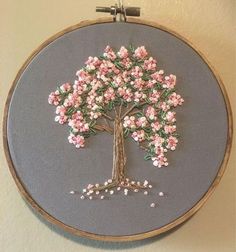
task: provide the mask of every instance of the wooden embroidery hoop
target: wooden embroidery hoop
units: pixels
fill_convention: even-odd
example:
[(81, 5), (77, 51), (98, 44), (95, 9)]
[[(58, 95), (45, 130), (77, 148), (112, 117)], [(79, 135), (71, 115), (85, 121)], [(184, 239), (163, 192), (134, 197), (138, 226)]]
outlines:
[(112, 22), (112, 18), (104, 18), (90, 21), (84, 21), (63, 30), (48, 39), (35, 50), (26, 61), (20, 69), (10, 89), (5, 105), (3, 125), (3, 134), (4, 150), (10, 171), (21, 194), (31, 207), (35, 210), (48, 221), (53, 224), (54, 224), (68, 232), (73, 234), (89, 238), (104, 241), (130, 241), (139, 240), (155, 236), (165, 232), (173, 228), (187, 220), (203, 206), (218, 184), (224, 173), (229, 158), (232, 140), (233, 128), (232, 113), (228, 97), (223, 83), (215, 69), (211, 65), (203, 54), (189, 41), (177, 33), (163, 26), (156, 23), (134, 18), (127, 18), (127, 23), (141, 24), (159, 29), (175, 36), (180, 39), (194, 50), (204, 61), (206, 63), (217, 80), (226, 104), (228, 125), (227, 145), (225, 150), (225, 154), (217, 174), (213, 182), (205, 194), (191, 209), (181, 216), (170, 223), (158, 229), (139, 234), (122, 236), (114, 236), (100, 235), (83, 231), (72, 227), (63, 223), (48, 213), (39, 205), (34, 200), (26, 189), (23, 183), (17, 173), (12, 161), (9, 149), (7, 137), (7, 122), (9, 107), (13, 92), (20, 77), (33, 58), (44, 48), (49, 44), (58, 38), (74, 30), (84, 27), (102, 23), (108, 23)]

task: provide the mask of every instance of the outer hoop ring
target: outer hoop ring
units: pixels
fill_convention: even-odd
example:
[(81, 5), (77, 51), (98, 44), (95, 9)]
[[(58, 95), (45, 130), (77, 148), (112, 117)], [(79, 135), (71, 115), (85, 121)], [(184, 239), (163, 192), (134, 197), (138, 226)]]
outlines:
[(101, 23), (108, 23), (112, 22), (112, 18), (103, 18), (90, 21), (83, 21), (77, 24), (64, 29), (48, 39), (33, 52), (25, 62), (18, 72), (14, 81), (9, 91), (5, 105), (3, 121), (3, 142), (6, 159), (11, 173), (22, 196), (31, 207), (35, 210), (49, 222), (72, 234), (92, 239), (103, 241), (130, 241), (139, 240), (155, 236), (170, 230), (171, 229), (186, 221), (201, 208), (213, 192), (220, 181), (225, 171), (229, 157), (232, 143), (233, 131), (233, 119), (229, 99), (222, 81), (217, 72), (202, 53), (189, 41), (177, 33), (168, 28), (153, 22), (142, 20), (143, 19), (128, 18), (126, 22), (141, 24), (162, 30), (180, 39), (194, 50), (203, 60), (206, 63), (216, 79), (223, 95), (227, 111), (228, 130), (227, 139), (227, 143), (224, 156), (217, 174), (214, 180), (208, 190), (200, 200), (187, 212), (170, 223), (158, 229), (139, 234), (123, 236), (118, 236), (100, 235), (83, 231), (72, 227), (58, 220), (48, 213), (39, 205), (34, 200), (26, 189), (23, 182), (20, 179), (13, 164), (10, 154), (7, 138), (7, 122), (9, 107), (13, 92), (20, 77), (33, 58), (45, 47), (56, 39), (71, 31), (84, 27), (94, 25)]

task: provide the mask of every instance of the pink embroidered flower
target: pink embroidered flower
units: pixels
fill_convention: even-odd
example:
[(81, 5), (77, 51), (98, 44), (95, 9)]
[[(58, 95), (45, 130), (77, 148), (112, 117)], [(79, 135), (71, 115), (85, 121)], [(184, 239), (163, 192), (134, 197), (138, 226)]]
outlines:
[(48, 100), (49, 104), (56, 105), (54, 106), (58, 106), (61, 100), (60, 96), (59, 95), (59, 91), (57, 90), (58, 91), (52, 92), (50, 94)]
[(142, 90), (143, 89), (145, 85), (145, 81), (140, 78), (137, 78), (139, 79), (135, 79), (134, 81), (131, 81), (131, 85), (134, 85), (135, 88), (139, 90)]
[(95, 70), (101, 63), (101, 61), (96, 57), (91, 57), (91, 55), (85, 63), (86, 65), (86, 69), (89, 71)]
[(123, 81), (127, 83), (128, 82), (130, 81), (130, 72), (125, 70), (122, 74)]
[(169, 104), (172, 106), (177, 107), (175, 106), (181, 105), (182, 105), (182, 104), (184, 101), (182, 97), (174, 92), (175, 93), (173, 93), (169, 96), (168, 103)]
[(130, 68), (132, 65), (132, 60), (131, 62), (130, 58), (123, 58), (121, 61), (122, 65), (127, 69), (131, 69)]
[(104, 98), (103, 96), (97, 96), (95, 99), (97, 104), (103, 104)]
[(130, 116), (129, 118), (129, 116), (125, 116), (124, 119), (123, 125), (125, 128), (134, 129), (136, 128), (135, 119), (135, 117), (134, 116)]
[(163, 81), (163, 77), (164, 71), (162, 70), (160, 70), (156, 72), (151, 75), (151, 76), (153, 79), (154, 80), (157, 82), (161, 83)]
[(86, 99), (86, 101), (88, 105), (89, 108), (91, 109), (95, 102), (96, 96), (97, 98), (97, 93), (96, 93), (92, 91), (91, 91), (89, 95)]
[(83, 120), (79, 121), (81, 120), (69, 120), (69, 121), (68, 125), (72, 128), (74, 132), (85, 132), (89, 131), (89, 124), (87, 123)]
[(85, 132), (89, 131), (89, 125), (84, 119), (83, 115), (81, 111), (76, 111), (78, 112), (74, 113), (68, 121), (68, 125), (72, 128), (74, 132)]
[(114, 77), (114, 82), (113, 82), (116, 87), (123, 86), (124, 85), (124, 81), (122, 77), (123, 76), (118, 75)]
[(70, 143), (74, 144), (76, 148), (80, 148), (84, 147), (85, 142), (84, 137), (79, 135), (75, 136), (75, 135), (71, 133), (68, 138), (69, 143)]
[(104, 93), (105, 103), (109, 103), (109, 101), (113, 101), (115, 98), (115, 92), (113, 88), (111, 87), (109, 87)]
[(160, 130), (162, 126), (157, 120), (156, 122), (152, 122), (151, 125), (153, 131), (156, 132)]
[(153, 89), (149, 96), (149, 100), (153, 103), (157, 103), (159, 100), (160, 96), (160, 92), (154, 89), (154, 91)]
[(128, 51), (123, 45), (118, 52), (119, 53), (117, 53), (120, 58), (127, 58), (129, 55)]
[(163, 167), (161, 166), (166, 166), (168, 165), (167, 158), (162, 154), (156, 157), (153, 157), (152, 160), (153, 161), (153, 165), (159, 168)]
[(131, 89), (126, 87), (126, 86), (124, 87), (119, 87), (117, 91), (118, 91), (119, 96), (120, 96), (127, 102), (131, 102), (132, 100), (133, 94)]
[(154, 149), (156, 156), (163, 155), (164, 155), (165, 152), (167, 152), (167, 149), (160, 145), (157, 145), (157, 147), (156, 145)]
[(136, 77), (134, 78), (139, 78), (143, 76), (143, 71), (141, 67), (137, 66), (136, 66), (132, 68), (131, 72), (131, 76)]
[(62, 84), (60, 87), (60, 90), (63, 92), (67, 92), (71, 90), (71, 84), (69, 83), (64, 83), (66, 84)]
[(82, 112), (78, 110), (76, 113), (73, 113), (72, 118), (72, 119), (79, 120), (83, 120), (84, 119), (83, 116)]
[(66, 113), (66, 108), (63, 106), (57, 106), (56, 109), (56, 114), (58, 114), (62, 116), (63, 115)]
[(175, 115), (176, 113), (172, 111), (168, 111), (165, 117), (166, 120), (170, 123), (174, 123), (176, 120)]
[(176, 125), (165, 125), (164, 128), (165, 133), (167, 134), (171, 134), (175, 132), (176, 130)]
[(156, 120), (157, 116), (156, 118), (157, 113), (156, 109), (154, 107), (150, 106), (148, 106), (145, 114), (150, 120)]
[(81, 81), (75, 80), (74, 83), (73, 87), (74, 91), (75, 92), (79, 95), (82, 95), (85, 90), (86, 92), (87, 86), (88, 85), (83, 83), (85, 82)]
[(142, 128), (147, 126), (148, 121), (147, 121), (146, 117), (141, 117), (137, 119), (136, 123), (137, 127), (142, 127)]
[(90, 83), (91, 79), (92, 81), (92, 76), (87, 72), (85, 70), (81, 69), (82, 70), (78, 70), (76, 74), (78, 78), (78, 81), (84, 83)]
[(91, 108), (92, 111), (98, 111), (99, 109), (103, 109), (95, 103), (94, 103), (92, 107)]
[(97, 79), (100, 79), (104, 77), (102, 76), (104, 76), (110, 72), (111, 72), (114, 65), (113, 63), (109, 61), (103, 60), (101, 65), (99, 67), (98, 72), (97, 70), (96, 75)]
[(116, 54), (115, 53), (110, 46), (107, 46), (104, 51), (103, 56), (108, 58), (108, 59), (112, 60), (112, 61), (116, 59)]
[(170, 136), (167, 140), (167, 146), (166, 146), (168, 149), (175, 150), (178, 142), (178, 139), (176, 137)]
[(176, 83), (176, 76), (171, 74), (172, 75), (166, 76), (165, 77), (163, 83), (163, 87), (169, 89), (173, 89), (175, 87)]
[(138, 103), (138, 102), (143, 101), (147, 98), (147, 95), (145, 93), (138, 91), (137, 90), (134, 94), (134, 101)]
[(63, 104), (65, 107), (69, 107), (74, 106), (72, 107), (78, 108), (80, 105), (82, 101), (82, 99), (80, 95), (76, 92), (72, 93), (69, 94), (67, 100), (66, 98)]
[(68, 108), (69, 107), (73, 106), (73, 101), (69, 99), (65, 99), (63, 105), (64, 106)]
[(169, 110), (170, 109), (170, 105), (165, 102), (160, 102), (158, 106), (158, 107), (164, 111), (165, 112)]
[(135, 50), (134, 55), (136, 58), (140, 59), (144, 59), (148, 54), (144, 46), (140, 46), (142, 47), (139, 47)]
[(145, 131), (144, 130), (141, 130), (133, 132), (131, 136), (132, 136), (133, 139), (137, 142), (141, 142), (145, 140)]
[(157, 65), (155, 64), (158, 62), (151, 57), (150, 58), (144, 61), (144, 65), (143, 66), (146, 71), (152, 71), (156, 70), (156, 67)]
[(91, 120), (96, 119), (98, 119), (102, 114), (100, 112), (96, 112), (92, 111), (90, 113), (90, 118)]
[(153, 88), (155, 86), (156, 82), (155, 80), (151, 80), (151, 79), (146, 82), (146, 87), (151, 88)]
[(55, 117), (55, 122), (58, 122), (59, 124), (63, 124), (67, 122), (68, 117), (65, 115), (60, 115)]
[(158, 135), (154, 135), (151, 139), (152, 139), (152, 142), (150, 142), (150, 145), (154, 145), (155, 147), (162, 146), (162, 145), (164, 142), (164, 138), (163, 138)]
[(91, 89), (90, 93), (87, 94), (93, 94), (100, 88), (104, 87), (105, 85), (104, 86), (105, 83), (95, 78), (92, 82), (91, 80), (90, 86), (91, 84)]

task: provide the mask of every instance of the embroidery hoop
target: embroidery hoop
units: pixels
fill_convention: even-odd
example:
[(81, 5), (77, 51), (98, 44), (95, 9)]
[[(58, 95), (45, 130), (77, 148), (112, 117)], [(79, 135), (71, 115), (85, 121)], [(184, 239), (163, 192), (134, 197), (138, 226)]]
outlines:
[(163, 233), (173, 228), (187, 220), (202, 207), (214, 190), (224, 173), (230, 152), (232, 139), (232, 114), (227, 94), (222, 81), (217, 73), (206, 59), (204, 55), (197, 50), (191, 43), (177, 33), (170, 30), (170, 29), (152, 22), (131, 18), (127, 18), (127, 23), (141, 24), (156, 28), (171, 34), (185, 42), (189, 46), (203, 59), (210, 69), (217, 80), (218, 83), (225, 101), (228, 118), (228, 130), (227, 143), (223, 160), (216, 176), (210, 187), (203, 197), (188, 211), (184, 214), (170, 223), (158, 229), (143, 233), (133, 235), (117, 236), (108, 236), (85, 232), (67, 225), (58, 220), (49, 214), (34, 200), (26, 189), (23, 183), (17, 173), (12, 161), (11, 155), (9, 150), (7, 134), (7, 121), (10, 104), (15, 87), (22, 74), (35, 56), (43, 49), (58, 38), (72, 31), (95, 24), (108, 23), (112, 22), (112, 18), (104, 18), (92, 21), (85, 21), (63, 30), (50, 38), (36, 49), (26, 61), (19, 71), (9, 92), (5, 107), (4, 115), (3, 132), (4, 150), (11, 173), (15, 181), (22, 196), (32, 207), (34, 209), (48, 221), (60, 227), (66, 231), (78, 235), (98, 240), (109, 241), (130, 241), (143, 239)]

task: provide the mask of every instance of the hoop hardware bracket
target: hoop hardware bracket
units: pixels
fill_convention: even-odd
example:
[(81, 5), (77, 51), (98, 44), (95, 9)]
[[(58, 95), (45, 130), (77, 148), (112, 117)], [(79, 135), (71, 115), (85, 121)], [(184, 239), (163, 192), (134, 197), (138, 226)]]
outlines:
[[(122, 22), (126, 22), (127, 18), (127, 16), (134, 16), (139, 17), (140, 15), (140, 8), (138, 7), (124, 7), (123, 5), (123, 1), (119, 1), (119, 2), (118, 6), (116, 3), (114, 6), (108, 7), (96, 7), (96, 12), (100, 12), (109, 13), (112, 15), (113, 15), (113, 20), (114, 22), (118, 21)], [(119, 20), (117, 20), (117, 16), (119, 13)]]

